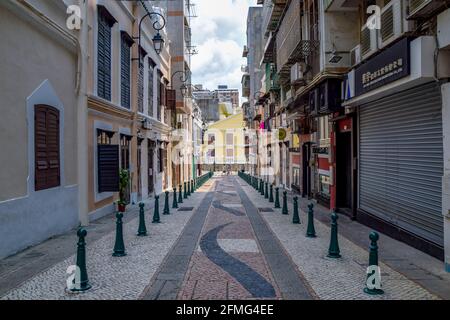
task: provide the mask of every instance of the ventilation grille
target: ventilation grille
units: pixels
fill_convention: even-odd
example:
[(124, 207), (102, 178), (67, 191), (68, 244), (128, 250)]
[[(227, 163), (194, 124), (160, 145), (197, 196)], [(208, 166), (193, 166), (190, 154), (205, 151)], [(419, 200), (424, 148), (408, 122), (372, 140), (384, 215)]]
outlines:
[(371, 51), (371, 30), (366, 27), (361, 32), (361, 54), (364, 55), (365, 55)]
[(389, 39), (394, 36), (394, 15), (393, 6), (391, 6), (383, 12), (381, 16), (381, 37), (383, 42), (387, 41)]

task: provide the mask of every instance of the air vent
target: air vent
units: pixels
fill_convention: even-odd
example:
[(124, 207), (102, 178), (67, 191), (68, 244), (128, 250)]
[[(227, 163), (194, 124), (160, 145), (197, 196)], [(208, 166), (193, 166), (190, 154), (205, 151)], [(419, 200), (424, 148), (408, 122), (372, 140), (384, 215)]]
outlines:
[(381, 15), (381, 36), (382, 42), (386, 41), (390, 38), (394, 36), (394, 19), (393, 6), (389, 6)]
[(377, 50), (377, 30), (375, 29), (371, 30), (366, 25), (362, 28), (361, 33), (361, 40), (360, 49), (362, 58), (365, 59)]
[(350, 55), (351, 65), (352, 67), (360, 63), (361, 61), (361, 47), (359, 44), (358, 46), (351, 50)]
[(406, 12), (407, 4), (405, 0), (392, 0), (382, 9), (381, 16), (381, 28), (379, 38), (380, 49), (388, 45), (394, 41), (402, 37), (407, 33), (413, 30), (414, 26), (414, 22), (406, 20)]
[(408, 19), (423, 19), (428, 18), (434, 15), (439, 13), (447, 8), (450, 4), (450, 0), (409, 0), (409, 14)]

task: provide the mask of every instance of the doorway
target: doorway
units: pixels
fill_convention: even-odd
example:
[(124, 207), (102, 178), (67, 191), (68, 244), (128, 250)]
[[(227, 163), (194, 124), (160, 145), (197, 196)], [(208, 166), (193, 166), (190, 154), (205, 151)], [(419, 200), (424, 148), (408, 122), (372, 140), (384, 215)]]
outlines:
[(148, 195), (150, 196), (154, 191), (154, 156), (155, 142), (148, 140)]
[(336, 138), (336, 204), (339, 209), (345, 213), (351, 214), (352, 210), (352, 140), (352, 136), (351, 132), (338, 132)]
[(311, 155), (311, 144), (312, 143), (308, 142), (302, 145), (302, 197), (308, 197), (310, 196), (311, 188), (311, 169), (309, 163), (309, 162)]

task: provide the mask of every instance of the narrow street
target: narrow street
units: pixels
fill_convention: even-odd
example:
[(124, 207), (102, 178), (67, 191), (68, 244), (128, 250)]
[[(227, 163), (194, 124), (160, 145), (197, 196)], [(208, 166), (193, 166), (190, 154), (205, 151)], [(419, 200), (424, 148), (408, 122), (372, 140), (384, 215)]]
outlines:
[[(124, 224), (124, 237), (127, 256), (121, 257), (111, 257), (115, 234), (115, 230), (97, 231), (95, 227), (90, 229), (87, 238), (87, 268), (92, 289), (80, 294), (69, 293), (66, 289), (67, 267), (75, 263), (75, 254), (45, 267), (45, 261), (53, 261), (59, 252), (48, 249), (66, 245), (66, 236), (49, 240), (41, 245), (40, 251), (46, 253), (30, 259), (35, 247), (22, 252), (22, 259), (15, 257), (3, 260), (0, 270), (0, 287), (10, 289), (0, 293), (1, 299), (84, 299), (204, 300), (285, 299), (438, 299), (447, 296), (435, 294), (422, 287), (413, 277), (409, 278), (384, 263), (380, 263), (385, 294), (380, 296), (371, 296), (363, 293), (369, 252), (343, 236), (339, 236), (342, 258), (332, 259), (326, 257), (330, 230), (328, 224), (315, 220), (318, 238), (305, 238), (306, 213), (300, 209), (301, 224), (291, 224), (292, 212), (284, 215), (243, 180), (235, 176), (217, 176), (212, 178), (181, 204), (178, 210), (172, 208), (170, 215), (162, 215), (160, 224), (150, 224), (153, 209), (149, 203), (146, 214), (149, 237), (136, 237), (138, 222), (136, 215)], [(443, 277), (440, 285), (443, 289), (450, 283), (450, 279)], [(416, 249), (410, 248), (400, 255), (406, 256)], [(35, 275), (26, 265), (36, 266)], [(29, 276), (23, 283), (13, 280)], [(76, 246), (74, 241), (72, 245), (73, 253)], [(107, 218), (114, 223), (113, 216)]]

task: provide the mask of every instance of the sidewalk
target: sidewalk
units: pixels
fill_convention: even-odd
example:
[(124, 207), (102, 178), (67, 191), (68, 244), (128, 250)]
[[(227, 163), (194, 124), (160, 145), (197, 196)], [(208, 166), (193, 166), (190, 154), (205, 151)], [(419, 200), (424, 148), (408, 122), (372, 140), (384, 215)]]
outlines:
[(76, 242), (77, 244), (76, 230), (49, 240), (0, 261), (0, 299), (136, 299), (148, 283), (155, 272), (201, 201), (211, 186), (211, 179), (187, 199), (183, 199), (183, 203), (179, 204), (179, 208), (188, 208), (193, 210), (181, 211), (172, 208), (173, 195), (171, 191), (169, 201), (171, 215), (163, 215), (164, 196), (160, 196), (159, 206), (161, 220), (161, 224), (152, 224), (154, 199), (144, 200), (145, 206), (146, 225), (149, 236), (145, 237), (137, 237), (139, 207), (135, 206), (131, 207), (124, 215), (123, 222), (123, 229), (125, 245), (127, 256), (118, 258), (111, 256), (113, 250), (115, 235), (115, 215), (111, 214), (96, 221), (86, 228), (88, 232), (86, 239), (87, 245), (87, 269), (92, 289), (82, 294), (65, 293), (68, 266), (75, 264)]
[[(345, 216), (339, 215), (339, 241), (342, 259), (332, 259), (326, 258), (329, 243), (330, 227), (330, 217), (329, 210), (315, 203), (315, 223), (317, 238), (306, 238), (307, 206), (310, 201), (299, 197), (299, 204), (301, 224), (297, 225), (292, 224), (292, 200), (293, 194), (289, 191), (288, 198), (289, 216), (281, 215), (281, 209), (277, 209), (242, 179), (237, 178), (251, 200), (260, 208), (272, 208), (273, 212), (259, 212), (283, 245), (320, 299), (450, 299), (450, 275), (443, 270), (442, 262), (400, 242), (381, 234), (379, 244), (379, 254), (383, 288), (386, 293), (382, 296), (369, 296), (362, 291), (365, 283), (365, 273), (368, 263), (369, 233), (373, 230)], [(282, 200), (282, 190), (280, 190), (280, 203)]]

